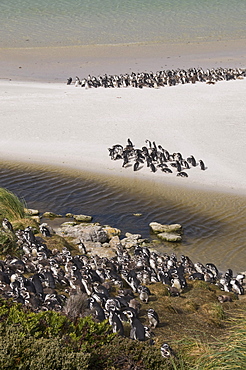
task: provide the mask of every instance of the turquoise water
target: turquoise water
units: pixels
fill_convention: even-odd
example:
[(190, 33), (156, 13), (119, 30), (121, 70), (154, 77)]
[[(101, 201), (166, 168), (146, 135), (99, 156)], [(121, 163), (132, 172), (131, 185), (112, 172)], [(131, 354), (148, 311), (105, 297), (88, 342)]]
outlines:
[(246, 0), (240, 0), (117, 0), (0, 0), (0, 47), (64, 46), (70, 45), (114, 44), (148, 42), (147, 43), (160, 42), (164, 43), (179, 42), (207, 41), (245, 38), (246, 32)]

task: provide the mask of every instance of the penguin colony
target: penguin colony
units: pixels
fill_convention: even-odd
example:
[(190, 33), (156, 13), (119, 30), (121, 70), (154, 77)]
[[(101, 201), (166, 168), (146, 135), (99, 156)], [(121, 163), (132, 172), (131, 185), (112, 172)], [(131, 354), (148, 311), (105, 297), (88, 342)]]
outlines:
[(73, 84), (77, 87), (80, 86), (86, 88), (96, 88), (100, 87), (109, 88), (115, 88), (128, 87), (141, 88), (145, 87), (154, 88), (158, 88), (168, 86), (174, 86), (179, 84), (183, 84), (200, 82), (204, 82), (208, 84), (214, 84), (219, 81), (225, 80), (226, 81), (238, 79), (243, 79), (246, 75), (246, 69), (238, 68), (223, 68), (213, 68), (205, 70), (201, 68), (176, 69), (157, 71), (156, 73), (150, 72), (140, 72), (136, 73), (132, 72), (131, 74), (109, 75), (106, 74), (97, 76), (88, 75), (88, 77), (80, 79), (77, 75), (74, 81), (71, 76), (67, 80), (67, 85)]
[(157, 146), (155, 142), (152, 142), (148, 140), (144, 142), (148, 145), (141, 148), (134, 148), (134, 145), (130, 139), (128, 138), (126, 147), (124, 147), (120, 144), (113, 145), (112, 147), (108, 149), (111, 160), (123, 160), (122, 167), (126, 168), (132, 166), (131, 162), (134, 161), (133, 167), (133, 171), (138, 171), (143, 167), (145, 163), (151, 172), (155, 173), (159, 168), (164, 174), (176, 173), (176, 176), (181, 177), (189, 177), (186, 171), (193, 167), (199, 166), (201, 170), (205, 170), (206, 168), (203, 160), (199, 160), (198, 163), (192, 154), (187, 159), (183, 158), (182, 154), (178, 152), (176, 153), (170, 153), (160, 145)]
[[(73, 257), (66, 247), (62, 251), (48, 249), (42, 237), (36, 237), (31, 227), (15, 231), (6, 217), (1, 224), (5, 233), (12, 233), (16, 237), (19, 247), (23, 252), (22, 259), (9, 256), (0, 261), (0, 295), (6, 299), (10, 298), (35, 312), (50, 310), (63, 311), (68, 296), (73, 296), (79, 293), (84, 293), (87, 298), (87, 306), (90, 314), (99, 322), (108, 319), (113, 332), (124, 335), (124, 321), (130, 322), (130, 339), (142, 341), (149, 340), (150, 345), (154, 343), (153, 332), (160, 322), (158, 313), (148, 304), (146, 314), (149, 325), (144, 327), (138, 316), (141, 305), (147, 305), (151, 292), (147, 286), (161, 281), (168, 289), (171, 296), (181, 295), (187, 284), (187, 279), (194, 280), (202, 280), (219, 286), (223, 292), (232, 292), (236, 295), (243, 295), (245, 274), (239, 274), (234, 277), (231, 269), (227, 270), (225, 274), (220, 274), (216, 266), (210, 262), (205, 265), (198, 263), (193, 263), (188, 256), (182, 255), (178, 261), (176, 254), (158, 254), (143, 246), (136, 244), (132, 255), (119, 242), (115, 257), (111, 258), (99, 257), (100, 256), (89, 257), (82, 239), (77, 248), (84, 252)], [(174, 355), (172, 350), (168, 344), (164, 343), (160, 349), (162, 357), (167, 358)], [(42, 236), (52, 237), (52, 233), (47, 224), (41, 224), (40, 229)], [(221, 294), (218, 298), (219, 302), (230, 301), (230, 296)], [(112, 285), (117, 287), (117, 294), (113, 296), (110, 289)], [(66, 294), (57, 293), (57, 287), (62, 288)]]

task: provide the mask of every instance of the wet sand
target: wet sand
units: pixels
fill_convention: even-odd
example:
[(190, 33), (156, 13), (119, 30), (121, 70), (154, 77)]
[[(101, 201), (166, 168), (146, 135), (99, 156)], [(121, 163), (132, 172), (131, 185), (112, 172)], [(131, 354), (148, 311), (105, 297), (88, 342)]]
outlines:
[(131, 44), (109, 45), (78, 46), (64, 47), (0, 48), (0, 79), (8, 79), (24, 81), (66, 82), (66, 79), (70, 76), (74, 78), (77, 75), (82, 78), (88, 75), (129, 73), (134, 72), (151, 71), (155, 72), (161, 69), (183, 68), (200, 67), (204, 68), (223, 67), (241, 67), (245, 68), (246, 62), (246, 40), (232, 40), (224, 41), (218, 40), (211, 42), (204, 42), (165, 44)]

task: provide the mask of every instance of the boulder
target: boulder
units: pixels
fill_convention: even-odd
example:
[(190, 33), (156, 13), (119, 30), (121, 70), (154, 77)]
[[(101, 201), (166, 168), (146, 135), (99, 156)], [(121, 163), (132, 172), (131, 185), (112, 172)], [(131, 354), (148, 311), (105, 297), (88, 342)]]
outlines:
[(158, 232), (157, 237), (160, 239), (164, 241), (173, 242), (180, 242), (182, 239), (183, 238), (179, 235), (174, 233), (168, 232), (162, 232), (164, 233), (159, 233)]
[(126, 248), (127, 249), (129, 249), (136, 246), (140, 241), (141, 240), (142, 242), (141, 235), (139, 234), (132, 234), (128, 232), (125, 234), (126, 238), (122, 239), (121, 242), (122, 246)]
[(55, 213), (47, 211), (48, 212), (44, 212), (42, 216), (42, 217), (51, 218), (61, 218), (62, 216), (63, 215), (59, 215)]
[(87, 215), (83, 215), (81, 214), (79, 215), (73, 215), (73, 218), (78, 222), (91, 222), (92, 220), (92, 216)]
[(118, 248), (116, 247), (121, 245), (121, 240), (120, 242), (119, 236), (115, 236), (111, 238), (109, 242), (110, 249), (111, 248), (116, 250)]
[(108, 238), (109, 239), (113, 238), (115, 236), (120, 236), (121, 232), (121, 230), (116, 228), (111, 227), (107, 225), (102, 227), (104, 228), (103, 229), (106, 231)]
[(34, 209), (25, 208), (24, 210), (26, 215), (31, 216), (37, 216), (39, 215), (39, 211)]
[(57, 234), (62, 236), (65, 237), (70, 237), (74, 239), (74, 242), (79, 242), (81, 238), (84, 242), (98, 242), (103, 243), (107, 241), (108, 237), (106, 231), (102, 229), (104, 228), (102, 226), (94, 224), (86, 224), (66, 225), (69, 223), (65, 223), (61, 225), (61, 227), (57, 230)]
[(162, 224), (155, 222), (151, 222), (149, 225), (152, 231), (157, 234), (160, 233), (182, 233), (182, 226), (179, 224), (172, 224), (170, 225), (166, 224)]
[(66, 213), (65, 217), (69, 218), (73, 218), (71, 217), (75, 216), (71, 213)]

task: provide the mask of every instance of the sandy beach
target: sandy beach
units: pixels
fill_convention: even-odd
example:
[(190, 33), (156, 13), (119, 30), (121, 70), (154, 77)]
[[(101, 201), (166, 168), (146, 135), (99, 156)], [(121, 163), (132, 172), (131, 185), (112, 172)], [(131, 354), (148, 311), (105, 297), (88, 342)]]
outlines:
[[(155, 89), (146, 88), (140, 89), (129, 88), (113, 89), (86, 89), (72, 85), (68, 86), (64, 83), (26, 82), (1, 79), (0, 84), (0, 97), (2, 124), (0, 155), (2, 160), (52, 165), (60, 167), (85, 170), (104, 174), (117, 176), (148, 179), (152, 181), (207, 190), (220, 190), (245, 194), (246, 180), (245, 140), (246, 136), (245, 113), (246, 80), (221, 81), (212, 86), (202, 83), (191, 84)], [(127, 138), (131, 138), (136, 148), (141, 148), (148, 139), (161, 145), (171, 153), (180, 152), (186, 158), (192, 154), (197, 160), (202, 159), (207, 168), (204, 172), (197, 167), (189, 169), (189, 178), (180, 178), (174, 174), (165, 174), (160, 171), (153, 173), (145, 166), (135, 173), (131, 166), (122, 169), (122, 161), (111, 161), (109, 155), (108, 148), (115, 144), (126, 144)]]

